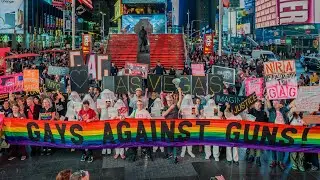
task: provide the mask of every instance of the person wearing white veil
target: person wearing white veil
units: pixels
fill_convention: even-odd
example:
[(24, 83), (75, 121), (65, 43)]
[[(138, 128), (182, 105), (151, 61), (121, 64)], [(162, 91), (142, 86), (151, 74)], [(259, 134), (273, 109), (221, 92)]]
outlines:
[(68, 121), (77, 121), (78, 112), (79, 112), (82, 106), (82, 102), (80, 97), (78, 93), (74, 91), (72, 91), (68, 98), (69, 102), (67, 104), (67, 109), (66, 116), (68, 119)]
[[(193, 102), (192, 97), (190, 94), (186, 94), (188, 95), (185, 95), (182, 101), (180, 111), (181, 114), (183, 119), (195, 119), (196, 117), (195, 110), (195, 106)], [(192, 146), (182, 146), (181, 152), (180, 156), (183, 157), (185, 156), (186, 150), (188, 150), (188, 154), (193, 158), (195, 158), (195, 156), (192, 151)]]
[[(114, 108), (116, 108), (119, 113), (118, 114), (120, 118), (120, 116), (127, 117), (128, 115), (128, 111), (129, 111), (126, 106), (124, 102), (120, 99), (118, 99), (114, 106)], [(125, 159), (126, 158), (124, 154), (125, 150), (124, 148), (115, 148), (115, 154), (114, 158), (117, 159), (119, 156), (120, 154), (121, 159)], [(126, 108), (127, 110), (123, 112), (121, 112), (119, 111), (123, 109)]]
[(109, 89), (105, 89), (104, 91), (100, 93), (100, 99), (108, 99), (114, 101), (118, 100), (117, 99), (115, 95), (114, 96), (114, 92), (110, 91)]
[(97, 114), (97, 111), (98, 113), (96, 104), (93, 99), (90, 95), (91, 94), (86, 94), (83, 99), (82, 102), (87, 101), (89, 101), (90, 105), (91, 110), (92, 108)]
[[(156, 98), (151, 106), (151, 116), (154, 118), (158, 118), (156, 119), (162, 118), (161, 113), (161, 112), (164, 107), (163, 103), (160, 98)], [(153, 150), (154, 154), (156, 152), (159, 147), (162, 154), (163, 152), (164, 154), (164, 147), (153, 146)]]
[[(219, 111), (219, 105), (218, 107), (213, 99), (208, 99), (206, 106), (204, 108), (204, 113), (203, 117), (206, 119), (219, 119), (217, 120), (221, 119), (222, 114), (223, 113)], [(219, 150), (219, 146), (217, 146), (205, 145), (204, 147), (205, 155), (205, 159), (208, 160), (210, 159), (211, 153), (211, 147), (212, 149), (212, 154), (215, 160), (215, 161), (219, 161), (220, 152)]]

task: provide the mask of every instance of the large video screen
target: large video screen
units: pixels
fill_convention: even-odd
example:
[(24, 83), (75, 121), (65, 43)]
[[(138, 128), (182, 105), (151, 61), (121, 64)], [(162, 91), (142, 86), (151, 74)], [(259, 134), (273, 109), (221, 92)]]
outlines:
[(24, 18), (24, 0), (11, 0), (9, 1), (1, 1), (0, 6), (0, 33), (7, 34), (13, 34), (15, 30), (17, 34), (23, 34)]
[(149, 4), (152, 3), (164, 3), (167, 1), (165, 0), (122, 0), (122, 4), (137, 3)]
[(166, 19), (165, 14), (158, 14), (156, 15), (123, 15), (122, 18), (122, 32), (127, 33), (138, 33), (141, 29), (142, 26), (144, 26), (145, 30), (149, 33), (159, 34), (161, 33), (165, 33), (165, 29)]

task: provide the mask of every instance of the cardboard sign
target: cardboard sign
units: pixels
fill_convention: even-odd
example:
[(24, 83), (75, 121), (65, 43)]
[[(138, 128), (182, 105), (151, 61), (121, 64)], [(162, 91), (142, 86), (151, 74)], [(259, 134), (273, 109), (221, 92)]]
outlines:
[(266, 83), (266, 86), (267, 94), (270, 100), (289, 99), (295, 99), (297, 96), (298, 85), (296, 77), (296, 70), (295, 61), (291, 60), (287, 60), (289, 61), (284, 61), (268, 62), (264, 63), (264, 71)]
[(252, 94), (245, 99), (241, 102), (240, 103), (235, 105), (234, 110), (234, 115), (236, 116), (242, 112), (246, 109), (253, 105), (254, 103), (258, 101), (258, 99), (256, 95), (254, 94), (256, 93)]
[(148, 75), (148, 71), (149, 69), (148, 64), (134, 63), (128, 63), (128, 61), (125, 65), (124, 74), (128, 76), (138, 76), (142, 77), (146, 79)]
[(160, 75), (148, 75), (147, 80), (147, 86), (149, 91), (152, 92), (156, 92), (160, 93), (162, 90), (162, 76)]
[(70, 74), (71, 90), (80, 93), (87, 93), (89, 88), (89, 84), (88, 67), (86, 66), (81, 66), (79, 67), (74, 67), (70, 68)]
[(263, 82), (264, 82), (263, 78), (247, 78), (245, 81), (245, 88), (246, 96), (250, 96), (248, 95), (255, 93), (259, 99), (265, 98), (264, 97), (264, 93), (263, 95), (264, 91)]
[[(5, 76), (1, 76), (0, 78), (1, 82), (0, 87), (0, 94), (3, 94), (12, 92), (16, 92), (23, 91), (23, 75), (22, 73), (18, 73), (18, 74), (9, 75)], [(38, 85), (39, 87), (39, 84)]]
[(129, 84), (128, 83), (129, 92), (132, 94), (134, 94), (136, 89), (139, 88), (143, 89), (143, 81), (142, 77), (134, 76), (129, 76), (128, 82)]
[(103, 79), (102, 85), (103, 89), (108, 89), (113, 92), (115, 92), (115, 76), (104, 76)]
[(85, 65), (85, 63), (83, 59), (82, 52), (80, 51), (69, 51), (70, 59), (70, 67), (77, 67)]
[(192, 74), (194, 76), (205, 76), (204, 68), (204, 64), (191, 64)]
[(96, 79), (97, 77), (97, 68), (96, 55), (94, 54), (90, 54), (88, 57), (87, 65), (88, 67), (88, 74), (90, 78), (91, 76), (91, 79)]
[(51, 75), (57, 75), (64, 76), (69, 74), (69, 68), (67, 67), (51, 66), (49, 66), (48, 69), (48, 74)]
[(314, 112), (319, 110), (320, 98), (320, 90), (319, 86), (300, 86), (298, 91), (298, 95), (296, 100), (295, 103), (296, 111), (303, 111), (310, 112)]
[(192, 76), (192, 94), (195, 95), (205, 95), (207, 92), (207, 78), (204, 76)]
[(105, 76), (109, 76), (110, 75), (111, 67), (111, 61), (109, 60), (109, 56), (107, 55), (98, 55), (97, 58), (97, 80), (103, 80), (104, 75)]
[(39, 86), (40, 82), (39, 77), (39, 70), (24, 70), (23, 73), (23, 79), (24, 87), (24, 91), (40, 91), (40, 87)]
[(310, 125), (308, 124), (320, 124), (320, 116), (318, 115), (305, 115), (303, 116), (303, 120), (306, 124)]
[(51, 80), (47, 78), (45, 80), (45, 87), (50, 90), (54, 91), (58, 91), (63, 92), (63, 87), (64, 85), (58, 82)]
[(240, 96), (231, 95), (221, 94), (215, 94), (215, 103), (223, 104), (227, 103), (232, 104), (238, 104), (242, 102), (246, 97)]
[(220, 66), (217, 66), (213, 65), (212, 68), (212, 74), (222, 75), (223, 77), (224, 82), (228, 83), (229, 84), (235, 84), (235, 69), (231, 68), (224, 67)]

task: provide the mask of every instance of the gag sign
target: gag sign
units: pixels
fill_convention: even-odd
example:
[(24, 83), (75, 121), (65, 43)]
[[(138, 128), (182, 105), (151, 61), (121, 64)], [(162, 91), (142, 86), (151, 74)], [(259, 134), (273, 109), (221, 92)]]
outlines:
[(15, 145), (22, 145), (41, 146), (61, 148), (91, 149), (136, 147), (145, 146), (184, 146), (203, 145), (232, 146), (268, 150), (272, 150), (290, 152), (307, 152), (320, 153), (320, 127), (295, 126), (264, 123), (246, 121), (203, 119), (199, 120), (193, 119), (170, 119), (166, 120), (162, 119), (154, 119), (150, 120), (144, 119), (138, 119), (112, 120), (92, 122), (64, 121), (39, 121), (8, 118), (4, 118), (4, 124), (3, 129), (8, 143)]
[(213, 65), (212, 68), (212, 74), (222, 75), (223, 77), (224, 82), (229, 84), (233, 84), (234, 86), (235, 82), (235, 69), (231, 68), (224, 67), (220, 66), (217, 66)]
[(232, 104), (238, 104), (242, 102), (246, 97), (240, 96), (231, 95), (221, 94), (215, 94), (215, 103), (218, 104), (223, 104), (227, 103)]
[(252, 94), (245, 99), (241, 102), (240, 103), (235, 105), (234, 110), (234, 114), (235, 116), (239, 114), (245, 110), (246, 109), (251, 107), (249, 106), (251, 106), (256, 102), (258, 101), (258, 98), (255, 93), (253, 94)]
[(147, 80), (147, 86), (150, 92), (151, 91), (158, 92), (160, 93), (161, 91), (170, 93), (176, 91), (176, 86), (172, 81), (176, 78), (180, 79), (180, 83), (179, 86), (184, 94), (203, 95), (209, 94), (220, 93), (223, 91), (223, 81), (222, 76), (209, 74), (210, 75), (204, 76), (198, 76), (184, 75), (178, 76), (162, 75), (164, 76), (158, 75), (148, 75)]
[(293, 99), (297, 98), (298, 85), (296, 77), (296, 70), (295, 61), (293, 60), (286, 60), (288, 61), (283, 61), (265, 62), (264, 65), (264, 71), (266, 86), (267, 94), (270, 100), (289, 99)]

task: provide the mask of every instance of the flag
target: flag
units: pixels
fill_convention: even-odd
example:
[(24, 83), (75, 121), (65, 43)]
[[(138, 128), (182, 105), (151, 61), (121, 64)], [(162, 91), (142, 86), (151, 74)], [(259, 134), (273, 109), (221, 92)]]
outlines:
[(223, 7), (229, 8), (230, 6), (230, 0), (222, 0), (223, 4)]
[(91, 9), (93, 9), (92, 0), (78, 0), (80, 4), (84, 4), (86, 6)]

